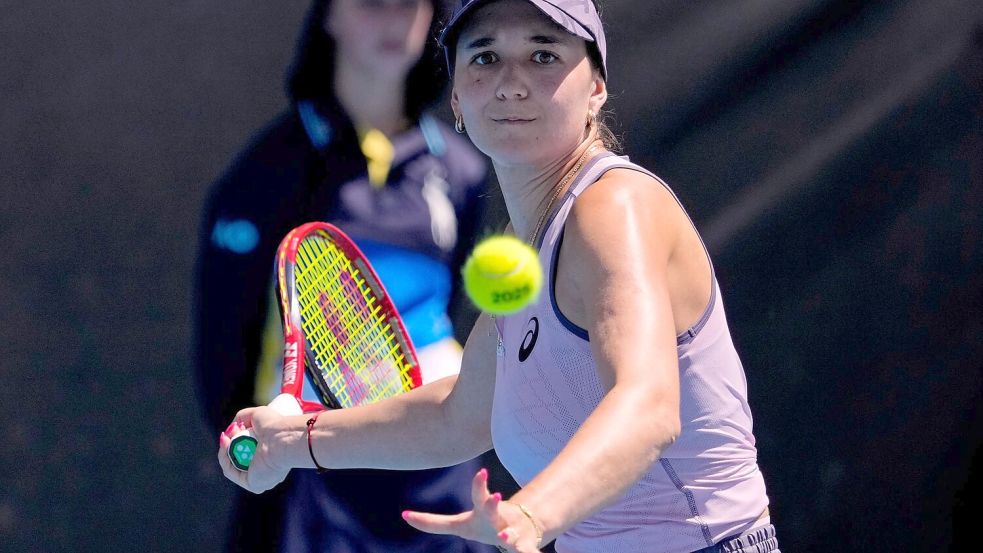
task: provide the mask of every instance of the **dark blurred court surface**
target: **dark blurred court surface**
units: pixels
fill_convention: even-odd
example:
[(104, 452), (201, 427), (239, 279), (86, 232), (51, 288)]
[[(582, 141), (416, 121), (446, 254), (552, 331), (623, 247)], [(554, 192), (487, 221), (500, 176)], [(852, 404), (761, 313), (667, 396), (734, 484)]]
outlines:
[[(772, 499), (771, 511), (784, 551), (968, 551), (983, 456), (983, 33), (983, 3), (976, 0), (837, 1), (829, 0), (609, 0), (603, 4), (609, 30), (611, 107), (630, 156), (666, 178), (687, 205), (713, 254), (734, 336), (746, 367), (761, 461)], [(53, 2), (0, 2), (0, 245), (0, 365), (5, 381), (0, 387), (0, 552), (217, 551), (221, 543), (232, 490), (215, 463), (216, 438), (206, 431), (194, 397), (190, 359), (190, 287), (199, 213), (206, 188), (259, 126), (285, 106), (282, 83), (306, 1)]]

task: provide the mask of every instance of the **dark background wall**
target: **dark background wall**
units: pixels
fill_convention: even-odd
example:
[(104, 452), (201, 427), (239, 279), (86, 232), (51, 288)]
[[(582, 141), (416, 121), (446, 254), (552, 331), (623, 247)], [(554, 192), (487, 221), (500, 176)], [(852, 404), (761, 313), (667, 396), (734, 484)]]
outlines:
[[(762, 464), (772, 499), (772, 512), (786, 551), (958, 550), (970, 535), (968, 510), (979, 491), (983, 418), (983, 72), (982, 3), (977, 0), (842, 1), (828, 0), (609, 0), (604, 5), (610, 40), (612, 105), (628, 154), (669, 180), (688, 206), (714, 257), (732, 328), (747, 371)], [(73, 2), (54, 0), (44, 3), (0, 3), (0, 240), (0, 375), (0, 468), (0, 551), (213, 551), (221, 544), (232, 490), (217, 470), (214, 439), (201, 422), (190, 373), (190, 281), (199, 212), (206, 188), (254, 130), (285, 105), (281, 82), (307, 2)]]

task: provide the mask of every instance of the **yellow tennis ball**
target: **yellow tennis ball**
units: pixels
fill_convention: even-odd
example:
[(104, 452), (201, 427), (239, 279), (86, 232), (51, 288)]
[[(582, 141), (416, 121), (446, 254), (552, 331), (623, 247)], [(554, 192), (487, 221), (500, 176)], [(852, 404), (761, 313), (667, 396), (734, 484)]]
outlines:
[(465, 264), (462, 271), (466, 293), (475, 305), (483, 311), (497, 315), (506, 315), (518, 312), (537, 299), (543, 280), (542, 270), (537, 251), (516, 237), (508, 235), (495, 235), (484, 239), (475, 247)]

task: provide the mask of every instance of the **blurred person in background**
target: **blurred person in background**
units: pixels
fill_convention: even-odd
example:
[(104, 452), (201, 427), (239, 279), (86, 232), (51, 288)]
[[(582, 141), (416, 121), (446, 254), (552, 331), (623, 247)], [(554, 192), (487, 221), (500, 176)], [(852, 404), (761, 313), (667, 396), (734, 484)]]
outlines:
[[(195, 286), (196, 358), (200, 400), (212, 429), (219, 434), (240, 408), (269, 402), (279, 391), (282, 357), (282, 332), (272, 288), (273, 256), (281, 238), (295, 226), (313, 220), (332, 222), (350, 235), (368, 257), (397, 305), (419, 354), (425, 384), (459, 372), (462, 353), (448, 312), (459, 282), (459, 267), (473, 244), (482, 216), (481, 202), (488, 176), (485, 162), (469, 143), (428, 112), (446, 86), (446, 70), (434, 40), (442, 11), (440, 0), (313, 0), (287, 87), (291, 106), (262, 129), (211, 188), (202, 223)], [(406, 525), (397, 515), (410, 504), (437, 512), (459, 512), (470, 506), (469, 481), (480, 466), (474, 461), (445, 469), (404, 472), (352, 470), (322, 474), (300, 470), (274, 492), (258, 496), (239, 490), (227, 548), (231, 551), (308, 552), (476, 552), (494, 550), (456, 537), (424, 534)]]

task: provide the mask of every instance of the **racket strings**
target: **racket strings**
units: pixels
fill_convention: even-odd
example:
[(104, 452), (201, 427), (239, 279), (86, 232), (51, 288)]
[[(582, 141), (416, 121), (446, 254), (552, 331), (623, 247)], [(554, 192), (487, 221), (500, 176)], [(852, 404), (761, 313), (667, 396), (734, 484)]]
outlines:
[(343, 407), (372, 402), (401, 392), (412, 387), (409, 364), (391, 323), (386, 317), (381, 303), (361, 270), (334, 243), (314, 235), (303, 241), (298, 249), (296, 281), (302, 324), (319, 369), (326, 383)]
[[(362, 358), (369, 364), (376, 362), (377, 355), (376, 351), (365, 351), (365, 344), (353, 344), (345, 327), (351, 329), (353, 319), (356, 314), (350, 305), (343, 304), (342, 308), (323, 312), (321, 318), (315, 314), (309, 314), (306, 319), (308, 321), (306, 333), (310, 335), (312, 343), (322, 345), (313, 349), (320, 352), (334, 352), (334, 358), (326, 357), (326, 353), (318, 356), (317, 363), (326, 377), (328, 387), (335, 391), (343, 404), (355, 404), (363, 402), (367, 398), (372, 399), (371, 389), (362, 377), (360, 360), (352, 356), (356, 353), (352, 348), (362, 349)], [(373, 336), (370, 328), (354, 328), (353, 332), (361, 332), (369, 345), (378, 341), (380, 336)], [(318, 299), (318, 309), (325, 311), (323, 297)], [(308, 298), (307, 305), (313, 304), (315, 298)]]
[[(341, 297), (326, 298), (324, 291), (328, 288), (325, 282), (316, 282), (308, 278), (303, 304), (313, 306), (315, 301), (322, 317), (310, 312), (304, 319), (308, 322), (309, 332), (313, 338), (312, 342), (324, 342), (327, 348), (316, 348), (323, 352), (335, 352), (335, 359), (318, 359), (321, 367), (336, 366), (338, 370), (328, 371), (331, 380), (327, 383), (332, 390), (339, 390), (342, 403), (360, 404), (367, 397), (371, 398), (369, 386), (359, 376), (361, 364), (352, 354), (361, 353), (361, 359), (371, 363), (378, 360), (378, 350), (365, 351), (364, 344), (351, 344), (351, 333), (364, 337), (367, 344), (374, 344), (380, 340), (380, 329), (364, 324), (375, 312), (365, 313), (363, 309), (372, 303), (361, 304), (361, 313), (356, 313), (356, 306), (361, 303), (358, 295), (358, 281), (353, 278), (346, 280), (338, 290)], [(346, 259), (338, 256), (331, 256), (329, 250), (322, 250), (316, 253), (316, 257), (307, 261), (323, 270), (306, 274), (344, 274), (342, 270), (348, 270)], [(360, 352), (350, 347), (355, 345)], [(315, 300), (314, 293), (319, 295)], [(362, 315), (361, 321), (357, 315)]]

